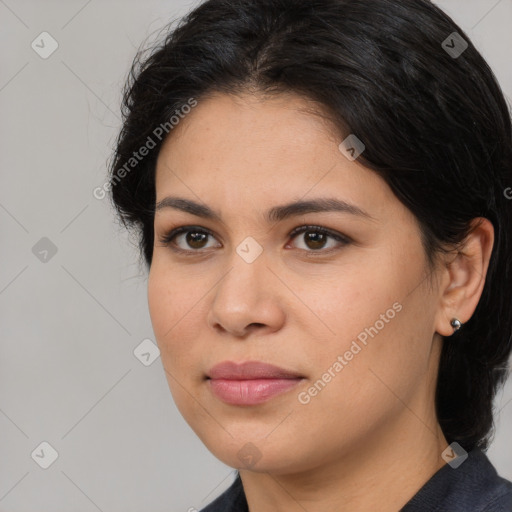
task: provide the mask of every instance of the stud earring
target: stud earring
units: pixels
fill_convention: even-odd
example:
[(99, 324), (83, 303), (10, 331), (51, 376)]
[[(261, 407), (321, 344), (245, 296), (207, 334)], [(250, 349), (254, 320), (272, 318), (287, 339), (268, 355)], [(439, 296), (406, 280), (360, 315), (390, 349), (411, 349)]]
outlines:
[(459, 330), (462, 326), (463, 325), (458, 318), (453, 318), (451, 321), (451, 326), (453, 327), (454, 331), (454, 333)]

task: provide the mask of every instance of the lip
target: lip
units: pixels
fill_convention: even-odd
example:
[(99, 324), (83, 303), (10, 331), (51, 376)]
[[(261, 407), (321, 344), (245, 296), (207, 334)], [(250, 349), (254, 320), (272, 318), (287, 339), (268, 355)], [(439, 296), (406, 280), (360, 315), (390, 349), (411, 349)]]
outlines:
[(240, 363), (229, 361), (225, 361), (212, 367), (207, 375), (208, 378), (213, 379), (241, 380), (264, 379), (279, 379), (302, 378), (303, 376), (296, 372), (286, 370), (277, 366), (257, 361), (247, 361)]
[(267, 401), (295, 387), (305, 378), (301, 374), (269, 364), (256, 361), (250, 361), (239, 363), (226, 361), (212, 367), (207, 376), (209, 386), (214, 395), (224, 402), (233, 405), (256, 405)]

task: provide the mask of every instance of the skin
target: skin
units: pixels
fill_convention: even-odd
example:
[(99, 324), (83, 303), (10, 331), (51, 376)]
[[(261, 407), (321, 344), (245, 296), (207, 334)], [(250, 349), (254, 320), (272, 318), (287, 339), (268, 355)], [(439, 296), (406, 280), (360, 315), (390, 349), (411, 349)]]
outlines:
[[(205, 204), (220, 214), (222, 221), (205, 219), (173, 208), (163, 208), (155, 214), (155, 247), (148, 283), (148, 300), (151, 319), (171, 393), (182, 415), (210, 451), (225, 464), (239, 469), (251, 512), (282, 511), (396, 511), (406, 503), (434, 473), (446, 464), (440, 454), (448, 447), (435, 415), (435, 387), (442, 337), (454, 333), (449, 321), (455, 316), (465, 323), (475, 310), (483, 288), (493, 242), (493, 227), (487, 219), (475, 227), (462, 250), (442, 257), (433, 273), (428, 267), (416, 219), (378, 175), (342, 154), (337, 147), (344, 138), (323, 116), (312, 114), (313, 103), (291, 93), (269, 98), (247, 93), (236, 97), (218, 93), (203, 100), (175, 127), (159, 152), (156, 171), (156, 201), (172, 194)], [(305, 378), (296, 388), (257, 406), (229, 406), (212, 394), (204, 376), (213, 365), (223, 361), (259, 360), (301, 373)], [(341, 212), (311, 212), (269, 225), (262, 215), (268, 208), (301, 199), (320, 197), (334, 197), (353, 203), (371, 215), (371, 220)], [(397, 302), (403, 307), (306, 405), (298, 400), (350, 347), (353, 340)], [(214, 234), (192, 247), (183, 234), (174, 239), (175, 246), (195, 253), (188, 257), (177, 253), (159, 241), (168, 231), (177, 226), (198, 226)], [(329, 237), (319, 246), (307, 241), (304, 233), (290, 237), (293, 228), (304, 225), (324, 226), (352, 239), (346, 246)], [(253, 237), (264, 251), (249, 264), (235, 250), (247, 236)], [(240, 459), (239, 450), (252, 450), (258, 460), (254, 465)]]

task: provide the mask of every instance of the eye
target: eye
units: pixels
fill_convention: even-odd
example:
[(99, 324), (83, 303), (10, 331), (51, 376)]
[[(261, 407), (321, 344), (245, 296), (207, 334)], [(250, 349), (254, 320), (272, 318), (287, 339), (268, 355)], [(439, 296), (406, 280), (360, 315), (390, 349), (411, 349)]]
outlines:
[[(298, 237), (298, 235), (306, 235), (301, 238), (305, 244), (305, 248), (300, 248), (309, 252), (331, 252), (331, 250), (335, 250), (340, 247), (349, 244), (351, 240), (348, 237), (334, 231), (318, 226), (309, 225), (311, 226), (302, 226), (294, 229), (289, 235), (293, 238)], [(325, 248), (328, 238), (338, 242), (338, 247), (336, 245)]]
[[(193, 226), (183, 226), (172, 230), (168, 233), (162, 236), (158, 241), (165, 246), (174, 246), (171, 248), (177, 252), (189, 253), (196, 252), (200, 249), (204, 249), (209, 247), (205, 244), (209, 236), (210, 237), (214, 236), (206, 229)], [(176, 243), (174, 239), (179, 240), (183, 240), (188, 247), (181, 247)], [(188, 249), (192, 247), (192, 251)]]
[[(207, 245), (208, 237), (213, 237), (212, 233), (204, 228), (193, 226), (181, 226), (170, 231), (159, 238), (160, 243), (164, 246), (169, 246), (173, 251), (190, 255), (200, 253), (204, 249), (212, 248)], [(305, 243), (305, 248), (299, 248), (310, 253), (317, 252), (328, 253), (350, 243), (352, 239), (337, 232), (319, 226), (309, 225), (295, 228), (289, 235), (292, 239), (297, 237), (302, 234), (308, 234), (302, 239)], [(336, 241), (338, 246), (334, 245), (326, 248), (326, 242), (330, 239)], [(186, 246), (179, 246), (180, 242)]]

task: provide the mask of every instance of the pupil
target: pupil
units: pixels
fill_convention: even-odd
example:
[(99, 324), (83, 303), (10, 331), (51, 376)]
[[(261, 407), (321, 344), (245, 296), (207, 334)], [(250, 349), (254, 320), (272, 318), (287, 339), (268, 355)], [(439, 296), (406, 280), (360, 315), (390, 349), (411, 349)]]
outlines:
[(197, 248), (197, 247), (201, 248), (201, 242), (202, 240), (203, 242), (207, 235), (206, 233), (190, 232), (187, 235), (187, 243), (191, 246)]
[(325, 235), (322, 233), (313, 232), (309, 232), (307, 235), (307, 241), (306, 243), (312, 242), (313, 246), (309, 248), (321, 248), (324, 244), (325, 240), (324, 239)]

